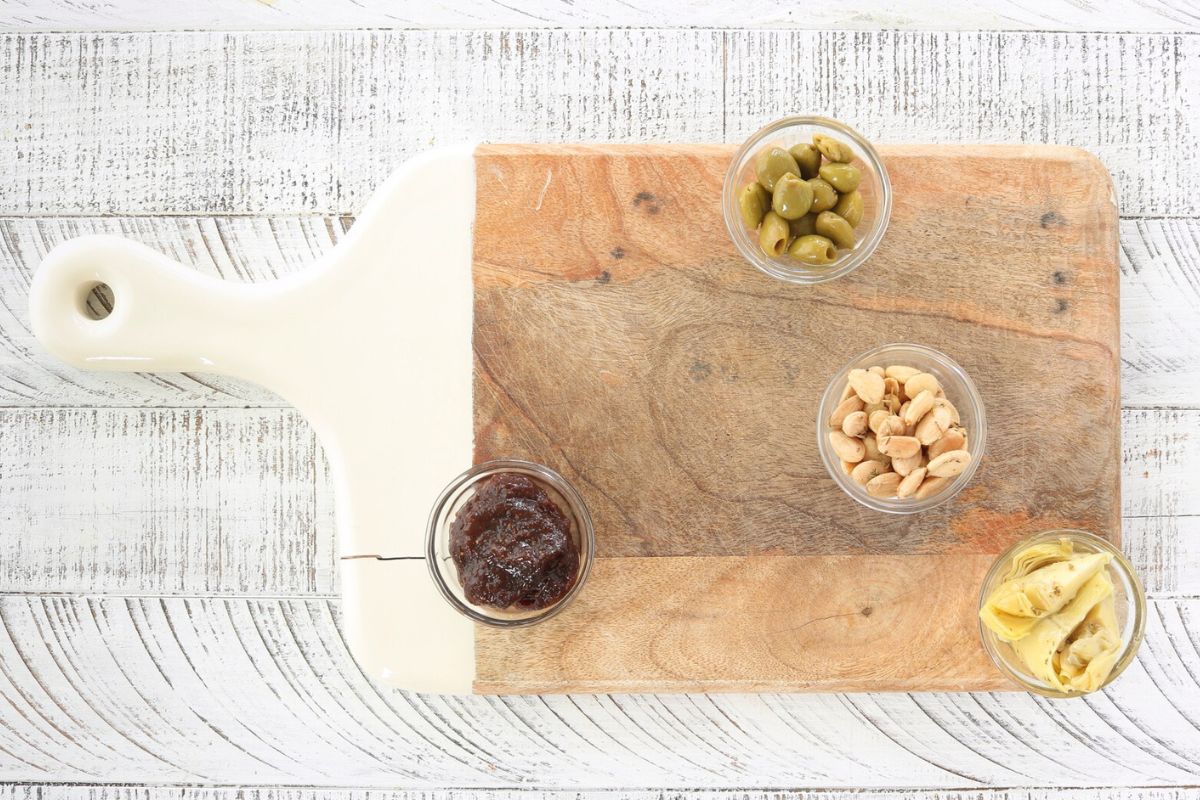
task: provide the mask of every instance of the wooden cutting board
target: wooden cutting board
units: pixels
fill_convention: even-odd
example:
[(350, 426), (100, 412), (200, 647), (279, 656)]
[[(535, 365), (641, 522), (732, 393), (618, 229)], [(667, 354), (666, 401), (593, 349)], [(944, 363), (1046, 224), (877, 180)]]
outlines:
[[(474, 151), (474, 235), (446, 246), (470, 248), (461, 280), (427, 261), (434, 246), (404, 247), (432, 230), (438, 213), (460, 213), (440, 194), (414, 207), (412, 185), (394, 178), (357, 222), (351, 240), (304, 278), (269, 287), (212, 287), (143, 252), (105, 256), (106, 269), (79, 272), (103, 243), (94, 242), (48, 258), (34, 296), (35, 331), (54, 351), (79, 366), (132, 369), (208, 369), (260, 380), (296, 404), (314, 423), (335, 469), (348, 639), (366, 670), (378, 679), (421, 690), (494, 692), (888, 690), (981, 690), (1007, 687), (979, 646), (975, 613), (981, 576), (999, 551), (1023, 535), (1057, 526), (1081, 527), (1117, 540), (1120, 530), (1117, 216), (1109, 176), (1093, 155), (1055, 146), (880, 147), (895, 191), (891, 226), (875, 255), (851, 276), (816, 287), (795, 287), (759, 274), (735, 253), (719, 216), (721, 184), (732, 146), (481, 146)], [(499, 457), (523, 457), (556, 468), (580, 490), (596, 522), (597, 560), (586, 588), (568, 610), (544, 624), (514, 631), (471, 626), (449, 612), (430, 585), (420, 554), (420, 525), (439, 487), (468, 464)], [(895, 340), (922, 343), (946, 352), (969, 372), (982, 394), (988, 417), (987, 453), (973, 482), (950, 503), (918, 515), (895, 517), (864, 509), (841, 492), (825, 472), (816, 449), (816, 408), (829, 377), (858, 352)], [(172, 285), (186, 279), (191, 302), (146, 320), (126, 342), (62, 339), (50, 297), (84, 274), (109, 281), (120, 259), (146, 261), (129, 284), (169, 272)], [(459, 189), (467, 180), (434, 162)], [(186, 333), (162, 343), (163, 329)]]
[[(766, 278), (736, 256), (721, 221), (718, 199), (731, 148), (480, 148), (475, 263), (475, 460), (517, 455), (557, 467), (584, 492), (598, 530), (596, 567), (573, 612), (522, 632), (477, 630), (478, 688), (483, 691), (885, 689), (992, 689), (1004, 685), (979, 647), (975, 613), (980, 578), (996, 554), (1022, 535), (1057, 526), (1088, 528), (1116, 540), (1120, 530), (1117, 217), (1109, 176), (1093, 155), (1062, 147), (883, 147), (895, 199), (890, 229), (874, 256), (850, 277), (816, 287), (794, 287)], [(919, 516), (888, 516), (858, 506), (829, 479), (815, 450), (815, 410), (831, 375), (858, 352), (895, 340), (929, 344), (957, 359), (979, 385), (989, 419), (988, 449), (974, 482), (950, 503)]]

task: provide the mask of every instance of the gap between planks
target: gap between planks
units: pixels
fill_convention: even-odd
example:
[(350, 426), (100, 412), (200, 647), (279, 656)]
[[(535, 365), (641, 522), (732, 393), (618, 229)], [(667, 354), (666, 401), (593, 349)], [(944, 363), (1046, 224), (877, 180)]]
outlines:
[(1050, 790), (1024, 787), (991, 786), (985, 789), (946, 789), (906, 788), (863, 790), (828, 788), (798, 789), (786, 786), (752, 786), (711, 789), (633, 787), (616, 789), (577, 787), (566, 789), (516, 789), (508, 787), (443, 786), (432, 790), (372, 789), (353, 786), (327, 786), (284, 784), (262, 787), (234, 784), (157, 784), (49, 781), (11, 783), (0, 787), (0, 800), (56, 800), (223, 800), (228, 797), (238, 800), (321, 800), (328, 797), (338, 800), (686, 800), (690, 798), (705, 800), (896, 800), (1039, 800), (1052, 790), (1056, 800), (1190, 800), (1200, 797), (1200, 785), (1113, 787), (1101, 785)]
[[(1035, 33), (735, 31), (692, 29), (624, 29), (616, 30), (262, 32), (258, 33), (58, 34), (12, 33), (0, 38), (9, 48), (10, 100), (15, 171), (0, 189), (0, 211), (53, 213), (122, 211), (272, 212), (358, 209), (387, 170), (431, 145), (462, 141), (734, 141), (801, 104), (809, 112), (846, 117), (877, 141), (1054, 142), (1084, 146), (1099, 154), (1117, 180), (1122, 207), (1130, 214), (1166, 215), (1200, 211), (1194, 193), (1198, 132), (1190, 122), (1197, 88), (1185, 78), (1200, 60), (1200, 39), (1177, 34), (1073, 35)], [(153, 72), (157, 61), (172, 63), (169, 79)], [(175, 82), (193, 87), (185, 96), (173, 91)]]
[[(229, 408), (168, 410), (150, 409), (17, 409), (0, 411), (0, 532), (0, 584), (10, 590), (37, 592), (72, 588), (81, 593), (282, 595), (333, 594), (338, 586), (332, 527), (334, 499), (327, 463), (314, 434), (297, 411)], [(1185, 465), (1200, 459), (1200, 440), (1189, 433), (1200, 425), (1200, 411), (1123, 412), (1122, 461), (1124, 541), (1151, 594), (1193, 596), (1200, 591), (1200, 505)]]
[(540, 0), (439, 0), (418, 4), (398, 4), (380, 0), (291, 0), (285, 3), (212, 0), (199, 8), (141, 0), (86, 7), (70, 0), (44, 0), (33, 6), (18, 4), (0, 13), (0, 26), (23, 31), (133, 32), (154, 29), (289, 30), (340, 28), (385, 28), (393, 30), (496, 29), (511, 28), (642, 29), (648, 27), (695, 29), (797, 28), (826, 29), (989, 30), (1088, 33), (1092, 32), (1196, 30), (1200, 19), (1186, 8), (1142, 0), (1117, 0), (1095, 7), (1062, 0), (1044, 0), (1035, 6), (1015, 0), (999, 0), (949, 5), (931, 0), (898, 4), (890, 0), (860, 0), (852, 5), (805, 5), (803, 9), (771, 0), (745, 0), (739, 3), (675, 3), (668, 0), (652, 0), (635, 4), (619, 0), (593, 0), (586, 4), (564, 4)]
[[(85, 373), (69, 369), (51, 359), (33, 338), (28, 318), (28, 287), (37, 266), (50, 247), (75, 236), (92, 233), (125, 235), (214, 277), (254, 282), (294, 273), (328, 253), (343, 239), (354, 218), (345, 216), (252, 216), (243, 217), (47, 218), (0, 219), (0, 405), (7, 407), (146, 407), (233, 406), (286, 407), (277, 396), (261, 388), (211, 375), (146, 375)], [(1200, 302), (1200, 219), (1176, 218), (1155, 221), (1124, 219), (1120, 224), (1122, 404), (1126, 409), (1198, 408), (1200, 395), (1200, 318), (1193, 311)]]
[(1114, 785), (1195, 784), (1200, 777), (1200, 686), (1194, 681), (1200, 653), (1187, 644), (1200, 607), (1197, 601), (1153, 601), (1142, 655), (1106, 692), (1066, 704), (1018, 693), (951, 694), (587, 695), (539, 697), (440, 697), (380, 689), (367, 681), (343, 645), (336, 603), (164, 599), (153, 601), (0, 598), (0, 699), (18, 710), (0, 730), (0, 779), (34, 782), (50, 776), (117, 783), (342, 784), (347, 773), (370, 786), (649, 787), (691, 786), (718, 789), (750, 785), (883, 788), (898, 784), (980, 789), (987, 785), (1093, 785), (1098, 774)]

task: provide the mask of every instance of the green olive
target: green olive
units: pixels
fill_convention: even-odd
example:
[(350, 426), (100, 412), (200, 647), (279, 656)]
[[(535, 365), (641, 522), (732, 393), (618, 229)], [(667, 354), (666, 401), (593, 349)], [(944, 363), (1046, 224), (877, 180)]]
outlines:
[(809, 179), (807, 182), (812, 188), (813, 192), (813, 200), (810, 211), (818, 213), (832, 209), (838, 201), (838, 192), (827, 182), (818, 177)]
[(813, 234), (816, 232), (815, 225), (817, 214), (810, 211), (811, 212), (798, 219), (789, 221), (790, 234), (794, 238)]
[(769, 193), (757, 182), (750, 182), (738, 194), (738, 205), (743, 222), (749, 229), (757, 228), (766, 212), (770, 208), (771, 198)]
[(756, 158), (755, 168), (758, 181), (769, 193), (774, 190), (776, 181), (788, 172), (799, 176), (800, 169), (792, 155), (782, 148), (776, 146), (767, 148), (760, 152)]
[(773, 211), (768, 211), (764, 217), (759, 232), (759, 242), (762, 249), (768, 256), (780, 256), (785, 252), (790, 235), (788, 222)]
[(822, 134), (814, 134), (813, 142), (819, 153), (832, 162), (848, 163), (853, 160), (854, 154), (850, 147), (838, 140)]
[(813, 144), (801, 143), (790, 148), (789, 152), (796, 161), (800, 169), (799, 175), (805, 179), (813, 178), (817, 175), (821, 162), (821, 154)]
[(812, 205), (813, 199), (813, 191), (811, 186), (805, 181), (793, 174), (788, 173), (777, 180), (773, 194), (771, 208), (780, 216), (787, 220), (797, 219), (808, 213)]
[(822, 166), (819, 171), (820, 178), (831, 184), (839, 193), (851, 192), (858, 188), (861, 178), (861, 174), (858, 168), (850, 164), (844, 163), (830, 163)]
[(832, 210), (847, 221), (852, 228), (857, 227), (863, 216), (863, 199), (861, 193), (856, 190), (842, 195)]
[(837, 250), (832, 241), (820, 235), (806, 235), (795, 240), (787, 251), (789, 255), (808, 264), (820, 266), (828, 265), (837, 259)]
[(815, 225), (816, 232), (835, 243), (840, 248), (849, 249), (854, 246), (855, 238), (853, 229), (849, 222), (832, 211), (826, 211), (818, 214)]

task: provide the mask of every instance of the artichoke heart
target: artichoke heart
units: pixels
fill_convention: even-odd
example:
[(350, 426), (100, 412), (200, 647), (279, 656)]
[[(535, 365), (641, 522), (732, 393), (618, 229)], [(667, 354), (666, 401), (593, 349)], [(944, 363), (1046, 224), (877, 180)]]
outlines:
[[(1111, 666), (1103, 670), (1105, 658), (1112, 645), (1106, 640), (1090, 641), (1094, 633), (1089, 633), (1084, 621), (1104, 601), (1112, 602), (1113, 585), (1106, 572), (1093, 575), (1061, 610), (1040, 620), (1026, 636), (1012, 643), (1013, 650), (1035, 676), (1060, 691), (1074, 691), (1076, 679), (1083, 685), (1090, 681), (1099, 686), (1107, 676)], [(1070, 671), (1065, 682), (1059, 671), (1065, 667)], [(1081, 629), (1083, 635), (1070, 642), (1077, 629)], [(1097, 632), (1104, 631), (1107, 637), (1107, 628), (1098, 625)], [(1093, 662), (1097, 666), (1088, 674)]]
[(1069, 539), (1063, 538), (1051, 543), (1043, 543), (1026, 548), (1014, 556), (1011, 567), (1002, 579), (1006, 582), (1027, 575), (1043, 567), (1070, 559), (1074, 554), (1073, 542)]
[(1113, 668), (1120, 653), (1122, 644), (1120, 630), (1116, 617), (1114, 601), (1111, 593), (1092, 608), (1079, 626), (1069, 637), (1058, 655), (1058, 675), (1061, 684), (1079, 692), (1091, 692), (1100, 688)]
[[(1081, 592), (1082, 588), (1112, 560), (1109, 553), (1095, 553), (1058, 559), (1063, 553), (1053, 553), (1039, 546), (1037, 553), (1018, 555), (1010, 574), (1017, 574), (996, 589), (989, 597), (980, 613), (983, 622), (1002, 640), (1017, 641), (1029, 635), (1040, 621), (1062, 610)], [(1032, 570), (1021, 574), (1024, 569)]]

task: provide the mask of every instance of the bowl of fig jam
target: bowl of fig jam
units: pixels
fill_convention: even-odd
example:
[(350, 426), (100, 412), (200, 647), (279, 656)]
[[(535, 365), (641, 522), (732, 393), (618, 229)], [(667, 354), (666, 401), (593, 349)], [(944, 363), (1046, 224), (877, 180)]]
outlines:
[(499, 627), (523, 626), (546, 620), (566, 607), (580, 590), (587, 577), (594, 554), (594, 528), (583, 498), (565, 478), (546, 466), (519, 460), (496, 460), (474, 466), (453, 480), (438, 497), (431, 512), (427, 536), (427, 561), (434, 582), (445, 599), (461, 613), (478, 622)]

